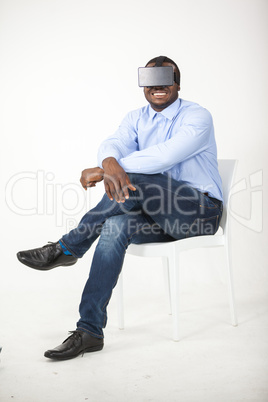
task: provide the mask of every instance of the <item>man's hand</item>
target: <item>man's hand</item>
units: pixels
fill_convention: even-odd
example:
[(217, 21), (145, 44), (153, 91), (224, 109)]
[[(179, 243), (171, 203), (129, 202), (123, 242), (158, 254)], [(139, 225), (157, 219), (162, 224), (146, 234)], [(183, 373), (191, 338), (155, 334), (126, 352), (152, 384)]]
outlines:
[(98, 167), (94, 167), (96, 168), (90, 168), (83, 170), (81, 176), (80, 181), (84, 189), (87, 190), (88, 187), (95, 187), (97, 182), (99, 182), (103, 180), (104, 172), (104, 170)]
[(104, 159), (102, 163), (104, 171), (104, 184), (106, 193), (110, 200), (114, 199), (119, 203), (124, 201), (129, 198), (129, 194), (128, 189), (135, 191), (136, 189), (131, 183), (128, 176), (124, 170), (118, 163), (115, 158), (111, 157)]

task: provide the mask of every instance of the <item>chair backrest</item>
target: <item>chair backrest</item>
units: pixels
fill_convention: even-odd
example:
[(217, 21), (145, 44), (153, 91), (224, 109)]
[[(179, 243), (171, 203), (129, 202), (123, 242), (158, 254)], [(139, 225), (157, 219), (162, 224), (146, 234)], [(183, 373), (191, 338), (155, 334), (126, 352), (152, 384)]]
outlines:
[(220, 225), (224, 231), (227, 224), (228, 216), (227, 209), (228, 211), (230, 195), (230, 191), (232, 187), (237, 163), (237, 160), (231, 159), (219, 159), (218, 161), (218, 165), (219, 171), (222, 181), (223, 193), (224, 205), (223, 209), (223, 213)]

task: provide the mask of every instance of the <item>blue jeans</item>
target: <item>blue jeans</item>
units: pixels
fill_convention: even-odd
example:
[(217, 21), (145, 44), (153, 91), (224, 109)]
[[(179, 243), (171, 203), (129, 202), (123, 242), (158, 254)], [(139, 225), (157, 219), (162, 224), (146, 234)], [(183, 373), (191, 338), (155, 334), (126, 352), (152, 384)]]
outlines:
[(139, 244), (143, 243), (172, 241), (194, 236), (215, 234), (218, 229), (222, 213), (222, 203), (191, 187), (185, 182), (180, 182), (162, 174), (149, 175), (141, 174), (129, 174), (131, 182), (136, 188), (136, 192), (130, 191), (130, 198), (123, 203), (111, 202), (106, 194), (97, 206), (84, 215), (77, 228), (62, 237), (61, 241), (74, 256), (81, 258), (96, 239), (100, 236), (93, 258), (89, 276), (83, 292), (79, 309), (80, 317), (76, 327), (98, 337), (103, 337), (103, 329), (107, 322), (107, 314), (106, 309), (122, 268), (124, 258), (127, 247), (131, 243)]

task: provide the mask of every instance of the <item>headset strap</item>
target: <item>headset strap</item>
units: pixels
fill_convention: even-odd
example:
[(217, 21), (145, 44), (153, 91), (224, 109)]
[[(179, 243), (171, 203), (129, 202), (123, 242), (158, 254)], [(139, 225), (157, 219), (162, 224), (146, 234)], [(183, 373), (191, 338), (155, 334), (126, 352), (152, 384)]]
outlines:
[[(161, 67), (163, 63), (167, 57), (165, 56), (158, 56), (155, 63), (154, 67)], [(179, 86), (179, 82), (177, 80), (177, 75), (175, 71), (174, 73), (174, 82), (176, 82)]]
[(166, 58), (166, 56), (161, 56), (157, 57), (154, 67), (158, 67), (162, 66), (162, 65)]

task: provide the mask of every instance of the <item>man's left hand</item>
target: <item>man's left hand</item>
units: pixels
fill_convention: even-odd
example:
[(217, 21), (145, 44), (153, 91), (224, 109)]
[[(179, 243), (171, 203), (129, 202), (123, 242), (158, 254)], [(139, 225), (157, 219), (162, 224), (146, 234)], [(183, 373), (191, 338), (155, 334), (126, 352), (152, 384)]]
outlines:
[(113, 198), (117, 203), (125, 202), (125, 199), (129, 199), (129, 194), (128, 189), (133, 190), (131, 191), (136, 191), (136, 188), (132, 184), (127, 174), (124, 170), (118, 163), (115, 158), (111, 157), (107, 157), (102, 161), (102, 165), (104, 169), (104, 182), (105, 190), (107, 195), (112, 202)]

